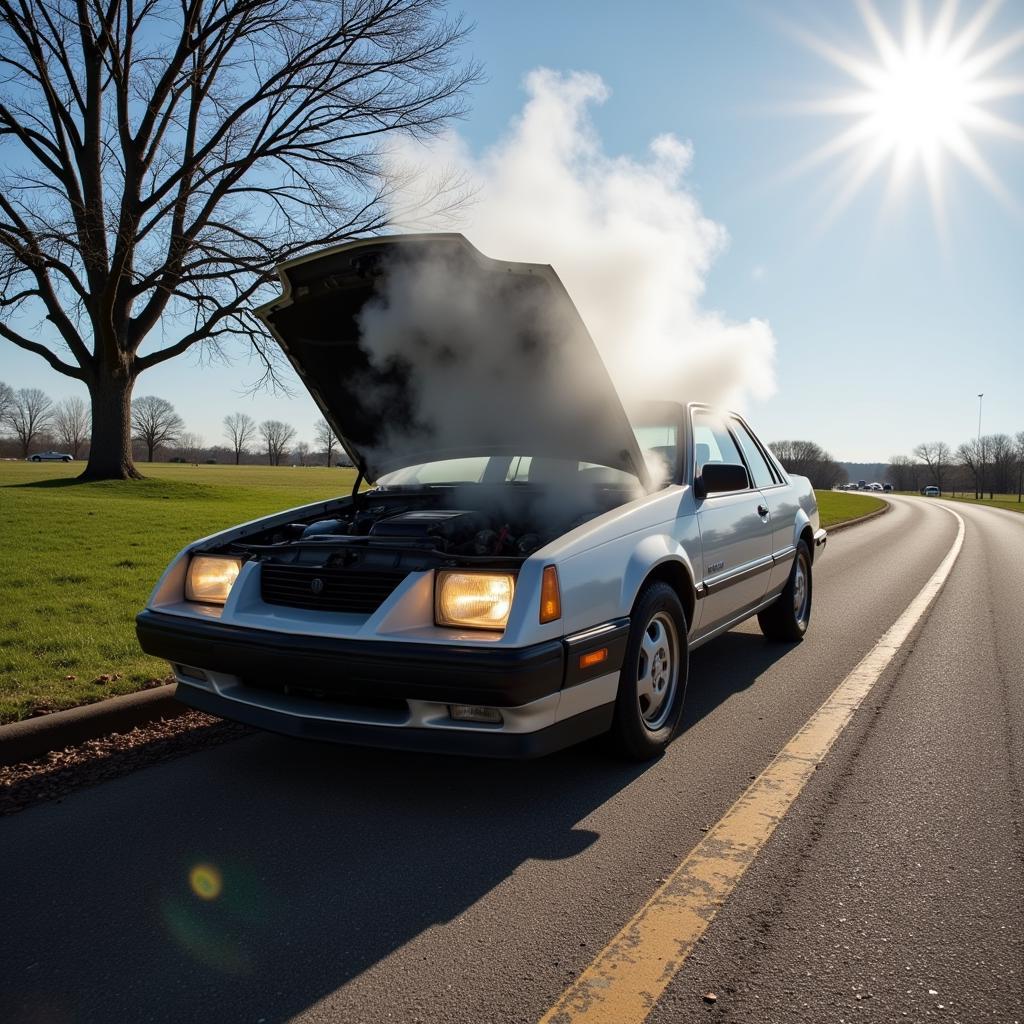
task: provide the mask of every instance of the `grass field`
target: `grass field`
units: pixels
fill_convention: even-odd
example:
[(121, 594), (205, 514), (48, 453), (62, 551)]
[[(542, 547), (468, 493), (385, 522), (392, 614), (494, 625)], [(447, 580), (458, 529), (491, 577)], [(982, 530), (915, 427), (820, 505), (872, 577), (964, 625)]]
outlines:
[(996, 494), (994, 498), (976, 499), (971, 495), (954, 495), (943, 493), (942, 498), (946, 500), (951, 500), (1004, 509), (1024, 514), (1024, 503), (1017, 502), (1017, 494)]
[(815, 490), (818, 503), (821, 525), (826, 528), (869, 514), (884, 506), (885, 502), (879, 498), (860, 492), (843, 492), (827, 490)]
[(0, 464), (0, 511), (5, 542), (0, 550), (0, 723), (43, 711), (67, 707), (134, 690), (166, 675), (166, 664), (141, 654), (134, 634), (134, 617), (172, 556), (191, 540), (261, 515), (349, 492), (354, 472), (346, 469), (229, 466), (141, 465), (146, 481), (73, 484), (81, 466), (4, 462)]
[[(352, 470), (155, 464), (141, 466), (148, 479), (138, 482), (74, 483), (81, 466), (0, 462), (0, 504), (4, 541), (0, 554), (0, 723), (139, 689), (165, 676), (166, 665), (139, 652), (134, 631), (134, 617), (172, 556), (191, 540), (258, 516), (349, 492), (354, 479)], [(866, 514), (882, 502), (862, 495), (818, 492), (823, 525)]]

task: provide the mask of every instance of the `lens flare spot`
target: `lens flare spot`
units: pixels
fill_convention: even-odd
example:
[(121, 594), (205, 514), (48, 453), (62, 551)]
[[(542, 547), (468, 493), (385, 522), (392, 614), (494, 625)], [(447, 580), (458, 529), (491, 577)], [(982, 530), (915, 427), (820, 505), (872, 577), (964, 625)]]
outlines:
[(208, 901), (214, 900), (220, 895), (223, 886), (221, 873), (215, 866), (208, 864), (198, 864), (192, 868), (189, 874), (189, 881), (192, 891), (201, 899)]

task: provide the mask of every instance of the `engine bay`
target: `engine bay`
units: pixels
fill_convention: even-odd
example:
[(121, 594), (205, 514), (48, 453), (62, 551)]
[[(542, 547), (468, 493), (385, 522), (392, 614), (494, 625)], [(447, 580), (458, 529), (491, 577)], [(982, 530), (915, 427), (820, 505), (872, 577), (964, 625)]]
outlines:
[(331, 514), (293, 521), (233, 542), (220, 550), (260, 561), (323, 566), (417, 570), (448, 564), (512, 566), (573, 528), (630, 499), (633, 495), (625, 488), (603, 487), (573, 494), (527, 485), (475, 485), (372, 490), (341, 500)]

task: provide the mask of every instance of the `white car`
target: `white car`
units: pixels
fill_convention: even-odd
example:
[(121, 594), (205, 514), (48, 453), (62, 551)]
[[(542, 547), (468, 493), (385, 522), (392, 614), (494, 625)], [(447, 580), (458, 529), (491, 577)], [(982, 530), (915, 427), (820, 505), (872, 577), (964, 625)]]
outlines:
[(73, 461), (73, 456), (68, 453), (64, 453), (51, 450), (47, 451), (35, 453), (28, 457), (29, 461), (37, 462), (44, 461), (56, 461), (69, 462)]
[[(281, 266), (284, 295), (260, 312), (372, 489), (276, 514), (194, 542), (175, 557), (136, 621), (142, 649), (171, 662), (179, 699), (201, 710), (293, 736), (370, 745), (500, 756), (536, 756), (609, 731), (622, 752), (639, 760), (656, 756), (681, 723), (691, 650), (755, 614), (768, 638), (797, 642), (809, 627), (813, 564), (827, 542), (809, 480), (787, 474), (742, 418), (698, 404), (651, 402), (628, 415), (575, 308), (551, 267), (502, 262), (485, 258), (460, 235), (420, 235), (356, 242)], [(399, 274), (427, 272), (438, 327), (417, 310), (398, 308), (408, 326), (389, 334), (386, 360), (367, 341), (371, 313), (394, 312), (391, 285)], [(477, 382), (469, 387), (459, 355), (467, 338), (482, 366)], [(426, 378), (439, 367), (441, 392), (431, 392)], [(485, 309), (487, 330), (468, 311)]]

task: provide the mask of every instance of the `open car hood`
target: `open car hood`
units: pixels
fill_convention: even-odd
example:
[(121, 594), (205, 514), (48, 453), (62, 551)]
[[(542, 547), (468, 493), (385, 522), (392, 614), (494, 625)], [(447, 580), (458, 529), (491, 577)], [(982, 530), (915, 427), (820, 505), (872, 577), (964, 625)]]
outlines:
[(643, 458), (624, 409), (593, 342), (569, 295), (551, 266), (497, 261), (484, 256), (460, 234), (393, 235), (353, 242), (282, 264), (278, 269), (283, 286), (283, 296), (257, 310), (295, 368), (355, 465), (371, 480), (396, 469), (436, 460), (487, 455), (531, 456), (570, 459), (624, 470), (649, 485)]

